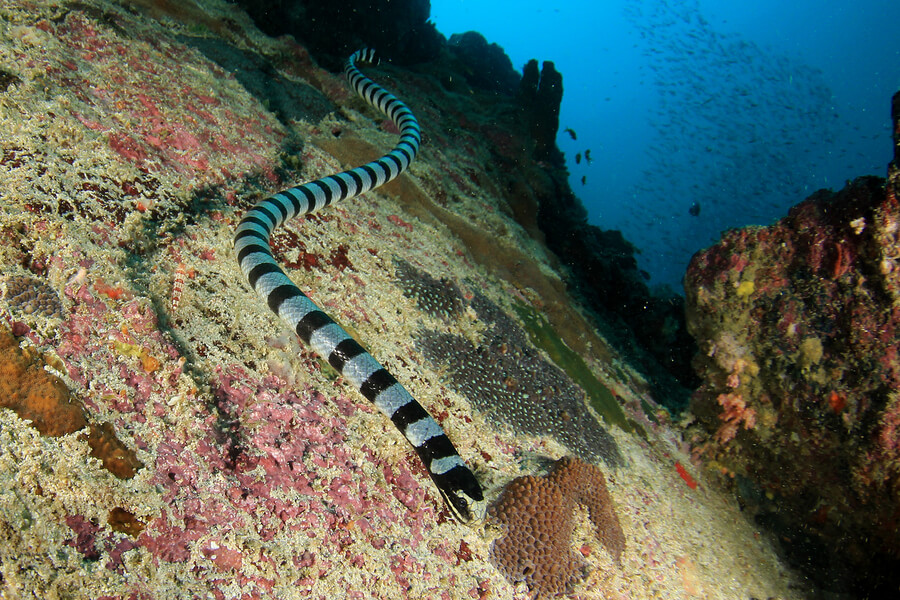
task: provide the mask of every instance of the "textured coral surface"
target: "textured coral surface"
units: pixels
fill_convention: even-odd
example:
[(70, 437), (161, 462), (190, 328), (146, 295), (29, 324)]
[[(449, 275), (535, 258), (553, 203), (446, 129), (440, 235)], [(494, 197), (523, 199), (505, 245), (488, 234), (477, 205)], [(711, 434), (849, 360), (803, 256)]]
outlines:
[[(396, 142), (396, 131), (292, 39), (263, 36), (233, 5), (218, 1), (117, 3), (87, 1), (0, 2), (0, 267), (5, 277), (29, 277), (56, 291), (61, 310), (23, 312), (11, 296), (0, 299), (0, 318), (16, 336), (6, 345), (51, 355), (70, 396), (80, 400), (89, 429), (48, 438), (9, 409), (0, 409), (0, 594), (3, 598), (142, 599), (197, 598), (501, 598), (526, 597), (489, 562), (492, 526), (467, 528), (452, 521), (421, 464), (394, 427), (281, 326), (245, 283), (230, 249), (234, 226), (250, 203), (291, 183), (323, 176), (373, 159)], [(526, 178), (516, 161), (537, 173), (512, 112), (492, 94), (447, 91), (441, 75), (385, 66), (372, 73), (412, 107), (426, 131), (422, 154), (407, 174), (382, 190), (294, 221), (276, 231), (272, 246), (294, 280), (350, 331), (434, 414), (495, 498), (504, 482), (534, 472), (542, 459), (563, 456), (572, 442), (593, 443), (582, 431), (603, 431), (605, 446), (584, 450), (593, 459), (614, 446), (620, 453), (609, 485), (628, 543), (619, 564), (575, 523), (572, 546), (591, 572), (574, 590), (583, 598), (676, 597), (695, 592), (710, 598), (797, 597), (771, 549), (723, 498), (703, 483), (690, 488), (674, 466), (677, 460), (694, 470), (664, 418), (653, 423), (641, 409), (656, 410), (634, 371), (616, 357), (569, 298), (545, 248), (512, 219), (503, 178)], [(508, 345), (530, 365), (565, 382), (574, 434), (561, 427), (564, 416), (528, 434), (495, 423), (441, 365), (426, 360), (416, 342), (424, 328), (481, 345), (490, 329), (511, 336), (524, 325), (513, 306), (539, 314), (586, 370), (644, 426), (644, 438), (599, 420), (567, 372), (522, 334)], [(404, 296), (401, 260), (430, 275)], [(522, 370), (489, 378), (521, 391), (531, 385)], [(456, 283), (465, 297), (457, 302), (421, 302), (431, 293), (453, 294)], [(91, 456), (97, 450), (132, 465), (132, 475)], [(491, 338), (483, 352), (503, 352), (501, 341)]]
[[(900, 358), (897, 353), (900, 327), (900, 288), (897, 283), (900, 222), (895, 163), (890, 166), (890, 183), (874, 177), (857, 179), (837, 193), (819, 192), (792, 209), (787, 217), (770, 227), (736, 230), (724, 234), (721, 243), (694, 256), (685, 281), (688, 304), (688, 326), (701, 347), (694, 364), (705, 381), (693, 397), (692, 410), (697, 420), (690, 430), (694, 453), (715, 469), (751, 481), (758, 491), (745, 499), (781, 532), (794, 553), (807, 553), (821, 545), (810, 562), (823, 580), (838, 585), (883, 585), (892, 570), (885, 564), (900, 564), (900, 539), (896, 534), (896, 520), (900, 510), (900, 396)], [(896, 97), (894, 119), (900, 157), (900, 114)]]
[(586, 405), (584, 391), (562, 370), (543, 357), (528, 341), (524, 329), (495, 304), (480, 294), (474, 296), (471, 307), (485, 329), (478, 344), (461, 335), (426, 329), (420, 333), (419, 342), (425, 356), (435, 365), (444, 367), (449, 371), (451, 384), (471, 401), (475, 407), (499, 422), (511, 425), (520, 433), (552, 435), (580, 457), (591, 460), (603, 460), (612, 467), (622, 462), (614, 440)]
[(522, 581), (538, 597), (546, 597), (571, 591), (573, 584), (582, 579), (583, 560), (581, 556), (570, 549), (575, 505), (581, 505), (587, 509), (597, 537), (616, 563), (621, 565), (621, 556), (626, 546), (625, 536), (617, 516), (602, 473), (597, 467), (566, 456), (557, 462), (550, 473), (543, 477), (526, 476), (516, 479), (507, 486), (497, 503), (491, 510), (492, 515), (504, 529), (503, 537), (494, 542), (491, 553), (492, 560), (512, 582)]
[(54, 289), (39, 279), (25, 276), (15, 276), (7, 279), (5, 296), (11, 307), (27, 315), (37, 313), (46, 316), (53, 316), (60, 317), (62, 309), (59, 298)]

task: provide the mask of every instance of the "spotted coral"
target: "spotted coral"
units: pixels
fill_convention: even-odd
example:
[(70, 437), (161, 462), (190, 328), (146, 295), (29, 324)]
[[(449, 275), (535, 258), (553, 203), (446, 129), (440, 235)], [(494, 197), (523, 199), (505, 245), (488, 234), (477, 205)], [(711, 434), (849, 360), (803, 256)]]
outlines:
[(589, 460), (601, 459), (611, 466), (619, 465), (621, 458), (614, 439), (587, 408), (584, 391), (569, 378), (566, 373), (545, 359), (531, 344), (525, 331), (497, 305), (481, 294), (476, 294), (471, 304), (481, 322), (487, 326), (482, 343), (477, 346), (461, 335), (424, 329), (416, 342), (426, 358), (436, 365), (447, 368), (450, 383), (481, 411), (523, 433), (535, 435), (551, 435), (582, 459)]
[(463, 310), (463, 299), (462, 294), (455, 282), (445, 278), (437, 279), (428, 273), (416, 268), (408, 262), (398, 258), (394, 259), (397, 279), (400, 284), (405, 296), (414, 299), (421, 310), (432, 316), (448, 320), (456, 316)]
[(551, 472), (545, 477), (526, 476), (515, 479), (507, 486), (499, 500), (490, 510), (490, 516), (505, 527), (505, 535), (494, 542), (491, 552), (491, 561), (513, 583), (524, 582), (537, 597), (566, 593), (584, 577), (584, 561), (570, 547), (574, 523), (573, 512), (576, 505), (585, 505), (599, 540), (615, 561), (619, 564), (626, 544), (625, 537), (612, 503), (603, 474), (597, 467), (574, 458), (565, 457), (556, 462)]
[(62, 306), (55, 290), (43, 280), (26, 276), (11, 276), (5, 280), (6, 286), (5, 297), (10, 306), (27, 315), (38, 314), (47, 317), (62, 317)]

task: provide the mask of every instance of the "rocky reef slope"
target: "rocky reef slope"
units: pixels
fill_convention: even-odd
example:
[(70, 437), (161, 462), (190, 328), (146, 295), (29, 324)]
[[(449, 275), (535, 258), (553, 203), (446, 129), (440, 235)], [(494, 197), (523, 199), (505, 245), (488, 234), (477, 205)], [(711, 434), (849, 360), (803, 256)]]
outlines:
[[(435, 415), (495, 500), (510, 480), (522, 482), (503, 504), (504, 522), (527, 524), (529, 511), (546, 515), (558, 499), (573, 510), (562, 519), (544, 519), (559, 555), (531, 546), (491, 552), (504, 527), (494, 518), (473, 529), (453, 522), (415, 455), (390, 423), (279, 324), (244, 282), (230, 247), (235, 225), (252, 202), (298, 181), (314, 179), (376, 158), (395, 143), (397, 130), (293, 37), (268, 37), (236, 6), (222, 2), (88, 1), (0, 2), (0, 328), (0, 371), (8, 400), (0, 410), (0, 596), (12, 598), (487, 598), (565, 589), (586, 598), (796, 596), (789, 574), (736, 509), (694, 470), (642, 375), (617, 353), (568, 291), (559, 261), (542, 245), (534, 181), (549, 181), (548, 167), (534, 159), (535, 137), (515, 96), (478, 88), (457, 69), (449, 49), (428, 67), (385, 65), (371, 71), (414, 110), (424, 128), (423, 152), (406, 175), (371, 194), (288, 223), (272, 237), (274, 254), (298, 285), (364, 343)], [(318, 23), (340, 39), (348, 35), (338, 22)], [(530, 494), (528, 482), (541, 481), (542, 493)]]

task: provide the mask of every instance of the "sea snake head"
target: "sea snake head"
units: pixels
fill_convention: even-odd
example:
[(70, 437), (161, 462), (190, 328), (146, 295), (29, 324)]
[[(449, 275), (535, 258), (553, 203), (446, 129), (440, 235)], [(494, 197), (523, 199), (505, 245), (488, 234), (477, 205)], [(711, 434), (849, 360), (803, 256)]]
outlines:
[(457, 467), (440, 476), (441, 482), (436, 481), (437, 487), (448, 507), (459, 522), (470, 525), (475, 525), (484, 519), (486, 509), (486, 505), (481, 487), (474, 475), (467, 467)]

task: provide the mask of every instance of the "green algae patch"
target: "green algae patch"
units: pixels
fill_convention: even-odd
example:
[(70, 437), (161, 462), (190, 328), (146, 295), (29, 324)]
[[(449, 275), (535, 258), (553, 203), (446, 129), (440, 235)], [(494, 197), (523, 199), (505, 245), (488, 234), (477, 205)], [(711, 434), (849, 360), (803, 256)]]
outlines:
[(544, 350), (555, 364), (586, 392), (590, 405), (610, 424), (616, 425), (628, 433), (634, 432), (633, 423), (628, 419), (611, 391), (595, 377), (580, 355), (567, 346), (547, 321), (531, 307), (516, 301), (512, 306), (522, 321), (531, 342), (536, 346)]
[(659, 425), (660, 422), (656, 415), (655, 408), (646, 401), (645, 399), (641, 398), (640, 403), (642, 409), (644, 413), (651, 422), (656, 425)]

